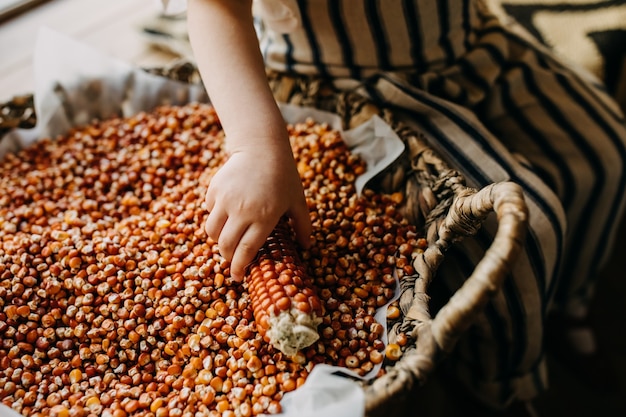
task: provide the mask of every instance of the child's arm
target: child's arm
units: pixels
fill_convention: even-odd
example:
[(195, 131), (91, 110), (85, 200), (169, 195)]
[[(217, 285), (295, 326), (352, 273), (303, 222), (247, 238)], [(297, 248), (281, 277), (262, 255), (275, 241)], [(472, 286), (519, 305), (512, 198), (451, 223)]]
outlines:
[(222, 256), (231, 261), (231, 275), (236, 279), (241, 279), (245, 268), (254, 258), (282, 215), (286, 213), (293, 219), (296, 236), (300, 244), (307, 248), (311, 231), (310, 217), (288, 138), (285, 123), (269, 88), (256, 34), (253, 24), (251, 0), (188, 0), (188, 31), (197, 64), (205, 86), (225, 131), (230, 158), (214, 177), (207, 191), (206, 202), (209, 215), (206, 224), (207, 235), (218, 242)]

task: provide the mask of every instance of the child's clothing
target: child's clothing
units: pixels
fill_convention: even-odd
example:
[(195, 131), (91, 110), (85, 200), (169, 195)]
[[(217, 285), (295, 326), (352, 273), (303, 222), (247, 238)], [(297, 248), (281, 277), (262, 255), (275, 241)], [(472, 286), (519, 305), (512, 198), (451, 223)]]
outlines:
[[(547, 384), (542, 342), (545, 319), (549, 308), (565, 309), (587, 304), (599, 267), (607, 257), (624, 206), (626, 146), (626, 130), (622, 113), (600, 85), (564, 65), (518, 28), (506, 26), (486, 13), (481, 3), (468, 0), (258, 0), (257, 5), (261, 23), (261, 48), (269, 69), (347, 80), (378, 103), (394, 108), (401, 117), (427, 136), (431, 145), (453, 168), (464, 174), (468, 185), (479, 188), (497, 181), (511, 180), (522, 185), (530, 212), (530, 227), (522, 255), (516, 263), (500, 294), (492, 300), (479, 322), (469, 330), (453, 356), (446, 360), (463, 383), (486, 403), (499, 408), (516, 399), (530, 399)], [(449, 252), (437, 275), (451, 295), (470, 274), (488, 246), (498, 224), (491, 218), (477, 235)]]

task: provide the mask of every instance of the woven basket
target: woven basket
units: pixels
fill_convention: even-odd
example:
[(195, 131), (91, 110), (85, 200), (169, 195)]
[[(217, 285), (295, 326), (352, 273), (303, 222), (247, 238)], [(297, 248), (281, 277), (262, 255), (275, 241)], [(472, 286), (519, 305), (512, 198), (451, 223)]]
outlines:
[[(393, 341), (400, 332), (409, 336), (409, 342), (401, 359), (382, 376), (365, 385), (366, 412), (368, 416), (390, 415), (393, 409), (403, 410), (408, 396), (414, 388), (423, 385), (440, 360), (452, 351), (458, 340), (481, 312), (488, 301), (501, 287), (503, 280), (520, 251), (526, 231), (528, 214), (521, 187), (511, 182), (495, 183), (478, 190), (466, 186), (464, 178), (456, 171), (452, 169), (434, 152), (418, 133), (395, 120), (390, 110), (377, 107), (369, 100), (353, 92), (341, 92), (319, 79), (289, 76), (270, 72), (268, 76), (277, 101), (322, 109), (339, 115), (345, 128), (355, 128), (376, 114), (392, 127), (405, 144), (405, 153), (376, 179), (375, 187), (384, 192), (402, 191), (405, 195), (402, 210), (406, 218), (424, 232), (430, 246), (414, 258), (415, 276), (402, 278), (400, 300), (401, 318), (394, 323), (389, 323), (388, 336)], [(497, 213), (498, 229), (493, 242), (469, 278), (433, 319), (430, 314), (428, 289), (448, 248), (462, 239), (475, 234), (487, 216), (493, 212)]]
[[(452, 351), (457, 341), (481, 312), (488, 301), (500, 288), (504, 279), (521, 248), (527, 225), (527, 211), (521, 188), (512, 182), (495, 183), (478, 190), (466, 186), (464, 178), (441, 159), (416, 132), (395, 120), (391, 111), (376, 106), (365, 98), (354, 93), (338, 91), (330, 85), (314, 78), (300, 78), (268, 72), (268, 79), (278, 101), (321, 109), (339, 115), (345, 128), (354, 128), (377, 114), (392, 127), (406, 145), (405, 153), (374, 181), (377, 190), (387, 192), (403, 191), (405, 197), (402, 209), (406, 217), (424, 233), (429, 243), (428, 249), (414, 257), (415, 276), (402, 278), (400, 300), (401, 318), (389, 325), (388, 340), (394, 340), (402, 332), (410, 338), (402, 358), (382, 376), (364, 384), (366, 402), (365, 407), (367, 416), (389, 415), (393, 410), (402, 410), (408, 395), (416, 388), (423, 385), (441, 360)], [(472, 274), (433, 319), (430, 314), (428, 289), (448, 248), (463, 239), (476, 233), (491, 212), (497, 213), (498, 229), (494, 240)], [(15, 127), (32, 127), (35, 121), (32, 97), (24, 96), (0, 106), (0, 136)], [(186, 82), (200, 82), (195, 67), (187, 62), (178, 62), (167, 67), (147, 69), (151, 73)]]
[(36, 123), (36, 118), (34, 108), (34, 102), (32, 94), (13, 97), (10, 101), (0, 104), (0, 139), (11, 130), (17, 128), (24, 128), (26, 129), (34, 127)]

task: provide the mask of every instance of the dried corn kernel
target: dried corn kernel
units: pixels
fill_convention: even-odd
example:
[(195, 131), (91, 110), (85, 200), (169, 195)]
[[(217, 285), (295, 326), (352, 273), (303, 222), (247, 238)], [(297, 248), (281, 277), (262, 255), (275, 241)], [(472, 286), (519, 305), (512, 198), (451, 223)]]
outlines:
[(299, 258), (291, 233), (290, 227), (286, 219), (282, 218), (249, 268), (248, 285), (258, 330), (274, 346), (285, 354), (292, 356), (302, 349), (311, 345), (319, 338), (317, 327), (321, 322), (323, 311), (321, 302), (312, 286), (312, 282)]
[(402, 355), (402, 351), (399, 345), (394, 343), (389, 343), (386, 347), (385, 352), (386, 358), (387, 358), (392, 361), (396, 361), (399, 360)]
[[(384, 360), (383, 328), (373, 319), (377, 307), (388, 302), (394, 294), (393, 268), (406, 265), (406, 259), (390, 259), (390, 252), (408, 258), (420, 238), (398, 215), (394, 199), (366, 189), (363, 196), (356, 195), (354, 180), (365, 169), (361, 160), (350, 154), (338, 132), (310, 121), (288, 127), (311, 215), (314, 241), (310, 248), (299, 253), (312, 282), (319, 289), (321, 308), (308, 289), (296, 296), (305, 275), (285, 273), (300, 269), (301, 263), (282, 254), (267, 267), (278, 274), (279, 287), (261, 280), (253, 298), (248, 279), (242, 286), (229, 283), (229, 266), (201, 228), (207, 213), (201, 207), (207, 184), (226, 158), (221, 128), (212, 108), (198, 104), (182, 107), (165, 107), (128, 118), (95, 122), (52, 141), (47, 139), (0, 161), (0, 388), (0, 400), (29, 415), (142, 415), (150, 411), (154, 416), (209, 415), (254, 415), (279, 411), (282, 394), (300, 387), (316, 363), (345, 364), (362, 376)], [(263, 340), (259, 317), (267, 313), (250, 300), (266, 292), (273, 314), (291, 310), (315, 312), (320, 339), (288, 358)], [(33, 397), (35, 386), (45, 402)], [(293, 244), (287, 231), (286, 238), (286, 248)]]

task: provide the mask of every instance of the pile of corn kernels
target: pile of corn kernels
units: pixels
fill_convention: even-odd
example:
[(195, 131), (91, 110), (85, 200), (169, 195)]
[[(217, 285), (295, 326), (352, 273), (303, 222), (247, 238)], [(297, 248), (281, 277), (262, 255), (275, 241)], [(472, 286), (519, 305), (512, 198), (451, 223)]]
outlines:
[[(221, 127), (212, 106), (195, 104), (181, 107), (162, 107), (153, 112), (91, 123), (54, 140), (44, 140), (16, 154), (7, 155), (0, 163), (0, 401), (25, 416), (247, 416), (279, 413), (282, 395), (302, 385), (315, 363), (326, 363), (347, 367), (363, 375), (383, 362), (397, 358), (397, 349), (389, 349), (389, 359), (381, 337), (385, 327), (374, 319), (375, 311), (389, 302), (395, 292), (395, 274), (412, 274), (410, 255), (425, 246), (425, 241), (397, 212), (402, 195), (356, 194), (354, 181), (365, 169), (364, 163), (347, 149), (338, 132), (312, 121), (288, 127), (313, 222), (315, 244), (301, 254), (325, 309), (318, 342), (289, 358), (265, 342), (257, 331), (246, 283), (236, 284), (229, 279), (229, 266), (202, 228), (206, 214), (202, 207), (207, 183), (226, 158)], [(398, 310), (392, 306), (388, 311), (389, 318), (397, 317)]]

